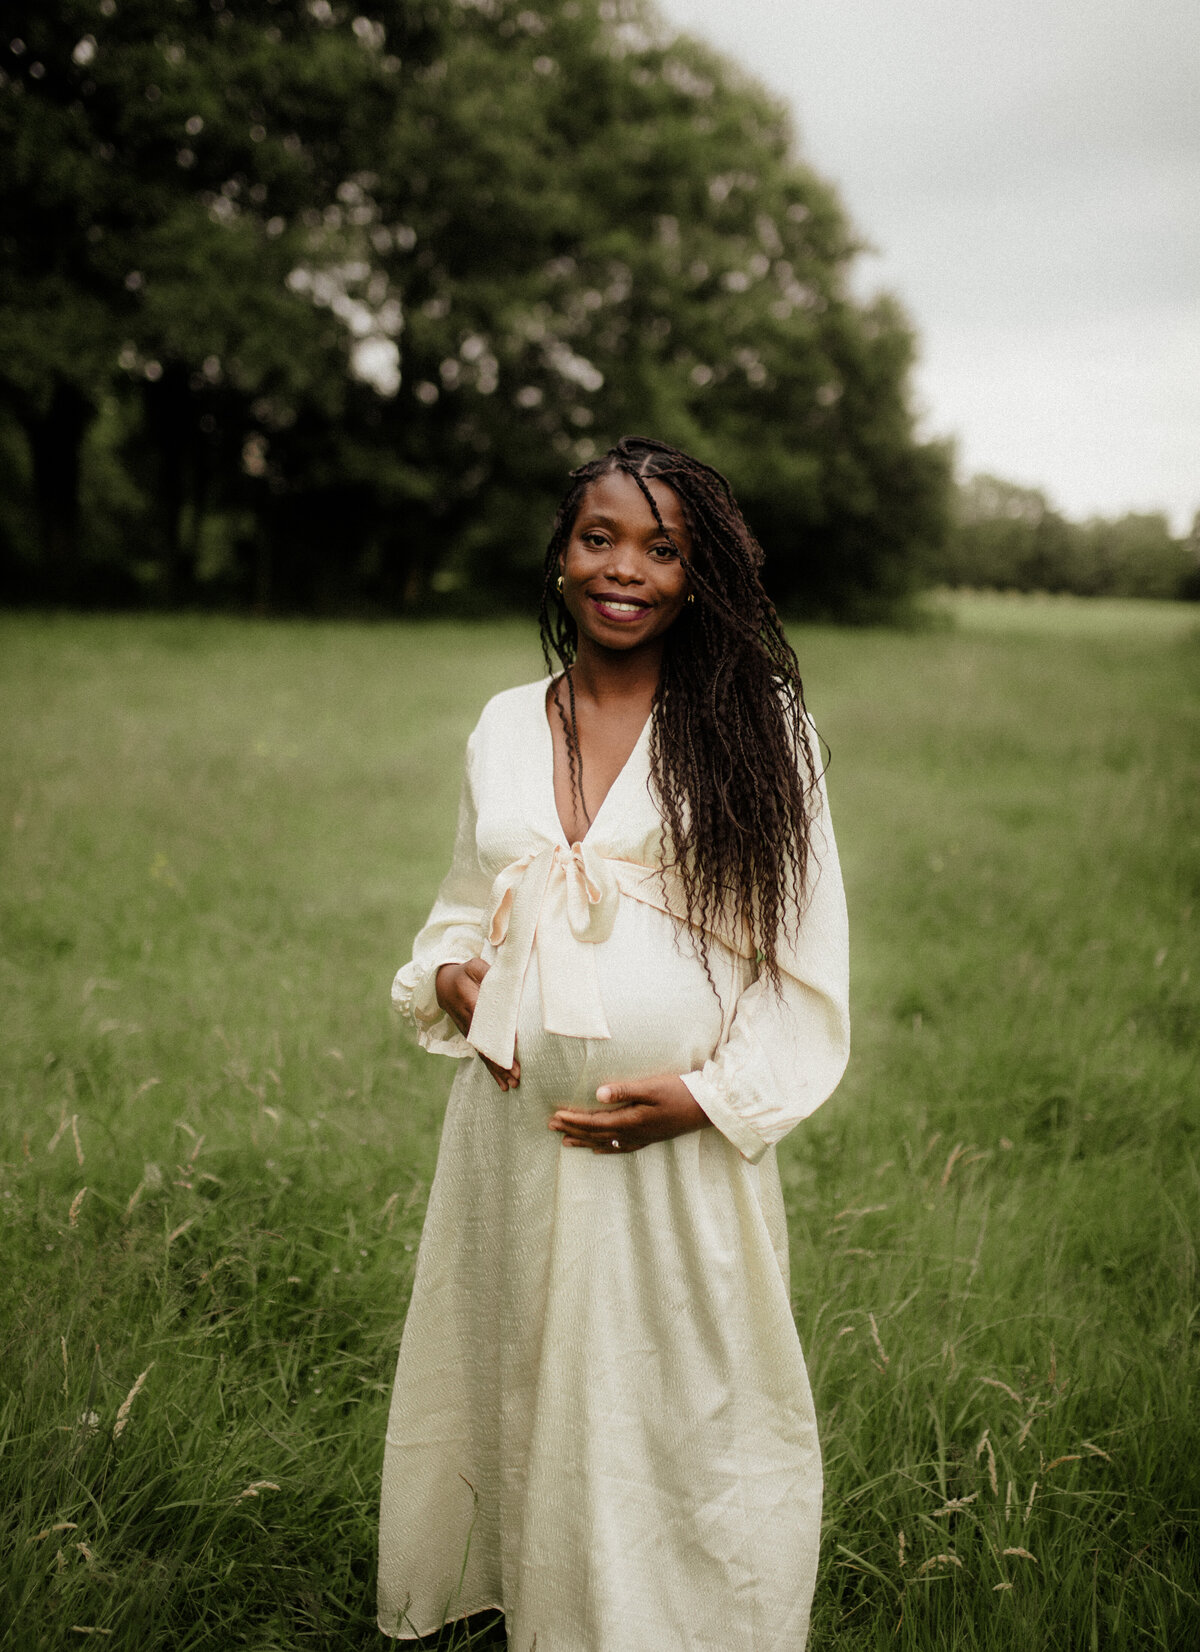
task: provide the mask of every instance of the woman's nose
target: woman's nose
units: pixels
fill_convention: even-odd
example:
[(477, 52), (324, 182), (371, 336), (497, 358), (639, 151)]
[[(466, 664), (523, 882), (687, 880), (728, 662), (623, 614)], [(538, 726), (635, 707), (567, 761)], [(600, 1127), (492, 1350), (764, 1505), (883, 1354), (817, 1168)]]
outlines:
[(607, 571), (609, 575), (623, 583), (641, 583), (643, 576), (640, 557), (636, 547), (625, 541), (616, 541), (611, 545)]

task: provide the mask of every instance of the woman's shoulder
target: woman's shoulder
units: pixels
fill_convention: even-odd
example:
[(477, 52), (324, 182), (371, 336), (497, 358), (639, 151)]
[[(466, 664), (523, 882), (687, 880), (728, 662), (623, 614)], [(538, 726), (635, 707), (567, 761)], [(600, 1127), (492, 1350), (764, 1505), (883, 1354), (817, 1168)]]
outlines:
[(532, 709), (544, 708), (548, 679), (543, 678), (500, 691), (486, 702), (480, 717), (481, 723), (484, 719), (501, 721), (520, 715), (525, 715)]
[(544, 716), (547, 679), (544, 678), (501, 691), (486, 702), (478, 720), (472, 739), (515, 734), (533, 719)]

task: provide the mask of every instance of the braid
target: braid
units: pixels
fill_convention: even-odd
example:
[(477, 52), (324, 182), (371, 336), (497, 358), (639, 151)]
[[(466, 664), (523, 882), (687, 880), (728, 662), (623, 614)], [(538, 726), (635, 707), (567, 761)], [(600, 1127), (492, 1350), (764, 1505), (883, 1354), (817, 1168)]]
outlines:
[(539, 612), (543, 656), (549, 673), (557, 666), (566, 674), (570, 719), (555, 695), (566, 736), (571, 783), (583, 805), (583, 781), (571, 670), (578, 645), (574, 623), (553, 587), (585, 490), (600, 476), (622, 471), (636, 482), (665, 533), (648, 481), (661, 481), (676, 493), (693, 541), (687, 581), (693, 601), (666, 635), (661, 676), (651, 712), (650, 769), (692, 928), (698, 929), (704, 964), (708, 968), (707, 935), (731, 908), (743, 917), (767, 977), (778, 982), (778, 939), (803, 900), (809, 868), (809, 841), (817, 778), (798, 662), (761, 580), (763, 553), (744, 520), (728, 483), (716, 470), (665, 444), (642, 438), (624, 438), (608, 453), (572, 473), (572, 484), (558, 510), (547, 551)]

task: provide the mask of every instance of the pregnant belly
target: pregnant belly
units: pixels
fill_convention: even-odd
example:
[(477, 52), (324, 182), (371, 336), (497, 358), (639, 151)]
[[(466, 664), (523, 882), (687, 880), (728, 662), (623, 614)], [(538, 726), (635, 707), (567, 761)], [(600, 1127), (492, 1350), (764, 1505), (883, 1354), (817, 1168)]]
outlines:
[(598, 987), (611, 1035), (607, 1040), (566, 1038), (544, 1030), (537, 960), (534, 955), (525, 983), (518, 1026), (518, 1045), (526, 1096), (558, 1105), (565, 1096), (580, 1099), (601, 1082), (668, 1072), (683, 1073), (699, 1068), (716, 1048), (722, 1032), (722, 1002), (729, 1013), (738, 988), (732, 956), (716, 942), (710, 944), (710, 969), (722, 997), (714, 991), (692, 937), (667, 915), (638, 901), (623, 899), (609, 939), (588, 949), (594, 956)]

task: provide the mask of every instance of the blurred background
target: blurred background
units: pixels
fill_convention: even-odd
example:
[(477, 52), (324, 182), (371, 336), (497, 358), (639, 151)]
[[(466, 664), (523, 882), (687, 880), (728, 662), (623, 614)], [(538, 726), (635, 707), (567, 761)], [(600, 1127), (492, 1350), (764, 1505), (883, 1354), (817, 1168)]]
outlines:
[[(1046, 339), (1079, 290), (1067, 252), (1103, 269), (1105, 245), (1140, 248), (1133, 274), (1155, 267), (1155, 222), (1174, 224), (1158, 261), (1176, 271), (1187, 225), (1169, 209), (1099, 241), (1073, 181), (1103, 174), (1125, 199), (1145, 204), (1144, 179), (1080, 161), (1089, 127), (1066, 122), (1076, 174), (1031, 169), (1046, 111), (1086, 105), (1094, 81), (1101, 127), (1115, 106), (1180, 140), (1156, 176), (1179, 181), (1188, 133), (1174, 130), (1184, 64), (1168, 30), (1147, 58), (1107, 26), (1090, 55), (1065, 49), (1090, 37), (1082, 11), (1064, 0), (1009, 30), (963, 28), (927, 2), (895, 8), (752, 4), (724, 10), (693, 0), (383, 0), (64, 0), (9, 11), (0, 68), (0, 601), (104, 607), (199, 607), (313, 614), (460, 613), (526, 605), (564, 473), (626, 433), (650, 433), (686, 446), (728, 473), (767, 550), (774, 597), (789, 614), (860, 621), (895, 615), (931, 583), (1165, 598), (1200, 596), (1200, 532), (1178, 459), (1189, 428), (1172, 426), (1173, 471), (1086, 498), (1068, 456), (1092, 439), (1054, 406), (1098, 400), (1088, 383), (1031, 393), (1031, 360), (1066, 378)], [(1041, 266), (1029, 240), (1005, 246), (986, 208), (1004, 177), (1013, 222), (1046, 239)], [(1145, 383), (1126, 408), (1131, 463), (1148, 446)], [(961, 326), (972, 296), (998, 323), (986, 337)], [(744, 49), (764, 82), (683, 25)], [(1020, 180), (1036, 173), (1042, 212), (1021, 210)], [(1095, 354), (1106, 334), (1096, 317), (1081, 346)], [(810, 97), (819, 167), (806, 151)], [(914, 368), (928, 323), (933, 358)], [(1057, 509), (1056, 474), (1073, 504)]]

